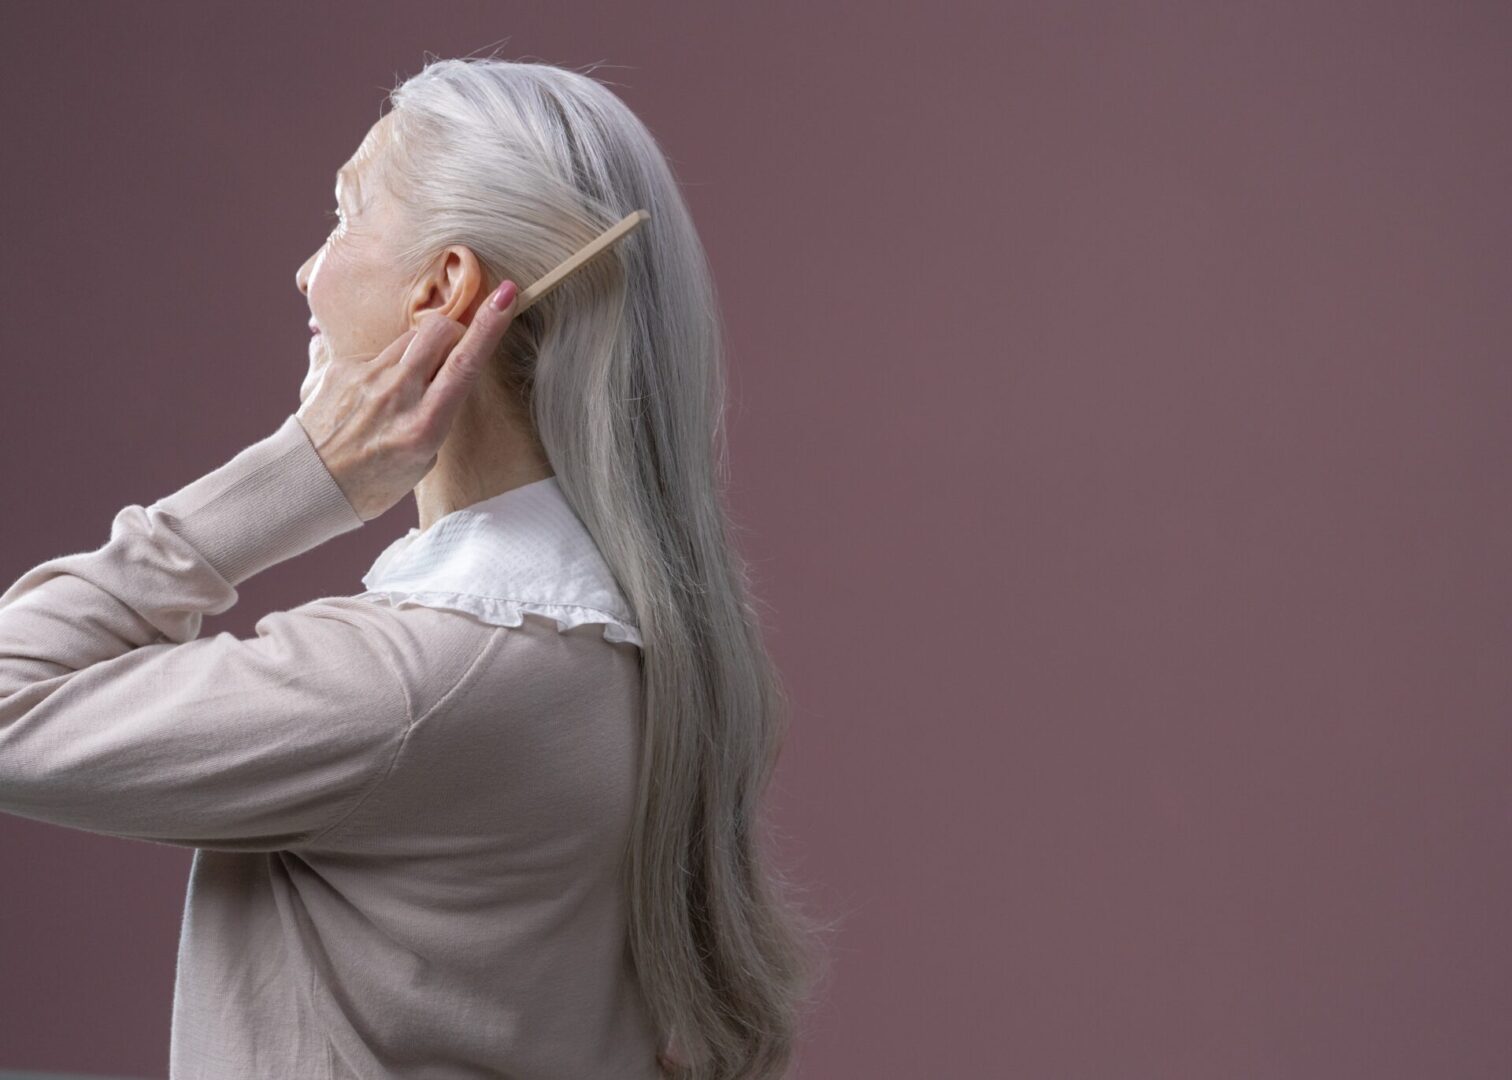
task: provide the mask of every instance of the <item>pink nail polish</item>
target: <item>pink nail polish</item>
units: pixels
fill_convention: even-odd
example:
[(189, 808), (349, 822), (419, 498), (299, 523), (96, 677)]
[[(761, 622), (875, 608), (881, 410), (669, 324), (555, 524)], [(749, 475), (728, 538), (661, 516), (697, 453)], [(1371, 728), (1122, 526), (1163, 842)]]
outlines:
[(493, 308), (498, 311), (503, 311), (507, 309), (514, 299), (517, 293), (517, 286), (512, 281), (506, 280), (500, 286), (493, 295), (491, 301)]

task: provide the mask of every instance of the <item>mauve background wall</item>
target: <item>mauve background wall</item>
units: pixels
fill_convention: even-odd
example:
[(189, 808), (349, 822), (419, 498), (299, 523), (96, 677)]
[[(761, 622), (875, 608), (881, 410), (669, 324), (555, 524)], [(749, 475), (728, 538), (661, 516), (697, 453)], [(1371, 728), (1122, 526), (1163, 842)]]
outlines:
[[(1484, 1078), (1512, 1076), (1512, 728), (1512, 517), (1509, 513), (1509, 214), (1512, 15), (1503, 4), (1069, 4), (9, 5), (3, 78), (3, 527), (0, 576), (103, 542), (118, 508), (166, 495), (271, 431), (296, 407), (308, 336), (293, 273), (325, 234), (333, 174), (377, 115), (383, 91), (434, 54), (488, 53), (598, 69), (650, 124), (678, 168), (718, 273), (732, 335), (734, 502), (797, 715), (772, 796), (784, 862), (822, 909), (843, 915), (833, 981), (797, 1069), (802, 1077)], [(189, 853), (7, 819), (0, 823), (0, 1064), (153, 1076), (165, 1074), (175, 949)], [(262, 612), (353, 590), (372, 557), (416, 519), (409, 500), (380, 520), (248, 582), (236, 609), (205, 627), (247, 633)]]

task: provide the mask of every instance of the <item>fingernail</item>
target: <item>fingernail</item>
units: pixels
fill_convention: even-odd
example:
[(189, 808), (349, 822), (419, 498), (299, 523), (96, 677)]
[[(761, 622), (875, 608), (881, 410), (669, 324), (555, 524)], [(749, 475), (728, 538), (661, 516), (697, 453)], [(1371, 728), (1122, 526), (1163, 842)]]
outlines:
[(514, 299), (518, 291), (514, 282), (506, 280), (499, 287), (492, 296), (491, 303), (494, 309), (501, 312), (507, 309)]

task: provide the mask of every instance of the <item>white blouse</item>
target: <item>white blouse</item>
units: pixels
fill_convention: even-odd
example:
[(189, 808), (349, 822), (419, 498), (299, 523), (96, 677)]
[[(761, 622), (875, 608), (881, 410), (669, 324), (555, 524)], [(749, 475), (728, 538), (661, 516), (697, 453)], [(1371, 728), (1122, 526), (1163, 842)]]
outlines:
[(413, 604), (468, 612), (489, 625), (519, 627), (526, 612), (554, 618), (559, 631), (587, 623), (602, 624), (605, 640), (642, 645), (638, 625), (612, 573), (591, 536), (566, 499), (554, 475), (448, 513), (424, 530), (413, 528), (390, 544), (361, 579), (367, 590), (355, 597), (402, 607)]

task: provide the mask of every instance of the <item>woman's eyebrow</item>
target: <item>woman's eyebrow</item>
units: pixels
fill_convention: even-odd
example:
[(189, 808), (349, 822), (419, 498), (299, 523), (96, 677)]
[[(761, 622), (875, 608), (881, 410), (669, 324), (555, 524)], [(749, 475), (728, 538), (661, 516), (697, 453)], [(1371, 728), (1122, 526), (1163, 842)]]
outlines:
[(357, 184), (355, 174), (348, 165), (343, 165), (336, 173), (335, 197), (340, 201), (344, 181), (346, 187), (352, 188), (356, 194), (360, 196), (360, 190)]

